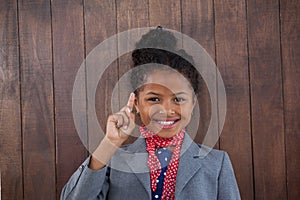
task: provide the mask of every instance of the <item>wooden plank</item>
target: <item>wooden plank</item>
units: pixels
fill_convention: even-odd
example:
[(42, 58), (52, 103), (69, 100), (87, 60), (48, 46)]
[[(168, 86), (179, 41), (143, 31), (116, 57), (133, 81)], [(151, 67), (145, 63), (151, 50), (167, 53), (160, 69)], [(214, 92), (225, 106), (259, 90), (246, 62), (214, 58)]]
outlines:
[(254, 199), (253, 182), (252, 155), (251, 126), (250, 128), (250, 105), (249, 82), (248, 63), (247, 40), (247, 30), (246, 5), (244, 1), (228, 0), (224, 1), (214, 1), (215, 13), (215, 24), (216, 46), (216, 51), (218, 66), (224, 82), (226, 90), (227, 104), (226, 121), (220, 139), (220, 148), (226, 150), (229, 154), (234, 168), (242, 199), (249, 200)]
[[(186, 1), (182, 1), (182, 33), (186, 34), (198, 42), (209, 54), (214, 61), (215, 57), (214, 18), (213, 13), (213, 0), (207, 1), (188, 0)], [(209, 93), (205, 81), (202, 87), (201, 93), (198, 97), (198, 102), (200, 115), (198, 131), (197, 135), (194, 136), (197, 143), (203, 143), (208, 130), (209, 125), (211, 118), (211, 102)], [(207, 136), (210, 144), (216, 148), (218, 148), (218, 142), (215, 144), (214, 140), (218, 140), (218, 136), (217, 131), (218, 127), (215, 127), (214, 129), (215, 134)], [(214, 92), (216, 92), (216, 84), (213, 88)], [(186, 48), (190, 48), (184, 44), (182, 45)], [(191, 121), (192, 124), (196, 122)], [(195, 133), (189, 133), (192, 135)]]
[(50, 1), (46, 0), (29, 0), (19, 1), (20, 47), (21, 69), (22, 124), (23, 140), (23, 151), (24, 191), (24, 199), (55, 199), (55, 156), (53, 100), (52, 58), (51, 31), (51, 24)]
[[(116, 6), (114, 0), (109, 0), (107, 1), (85, 1), (85, 6), (84, 10), (85, 18), (85, 39), (86, 51), (87, 55), (99, 44), (108, 38), (116, 33)], [(114, 87), (118, 79), (118, 75), (117, 60), (108, 67), (100, 79), (98, 83), (95, 100), (96, 104), (96, 108), (97, 116), (98, 120), (103, 131), (105, 132), (106, 128), (106, 124), (108, 115), (112, 113), (111, 108), (111, 95)], [(92, 111), (88, 110), (88, 121), (90, 148), (91, 150), (97, 147), (98, 143), (94, 142), (101, 139), (101, 135), (93, 134), (98, 131), (95, 128), (96, 121), (91, 118)], [(87, 68), (87, 82), (91, 81), (95, 72), (93, 68), (94, 65), (97, 65), (97, 62), (101, 62), (101, 60), (89, 60)], [(100, 56), (107, 55), (107, 59), (111, 56), (115, 56), (117, 52), (117, 43), (114, 44), (105, 51), (101, 52)], [(88, 90), (90, 89), (88, 84)]]
[[(149, 25), (148, 2), (148, 0), (141, 0), (137, 5), (135, 0), (130, 0), (126, 1), (117, 1), (117, 27), (118, 33), (135, 28), (148, 27)], [(123, 75), (130, 70), (133, 65), (131, 54), (131, 52), (127, 53), (129, 54), (122, 55), (118, 52), (119, 57), (118, 61), (119, 71), (119, 76), (120, 80)], [(118, 83), (122, 86), (122, 90), (119, 89), (119, 101), (120, 107), (126, 106), (130, 92), (132, 92), (132, 88), (130, 84)], [(126, 46), (127, 42), (118, 40), (118, 46), (119, 44), (118, 50), (120, 50), (120, 44), (123, 50), (128, 50), (129, 52), (129, 47)], [(131, 137), (124, 143), (131, 143), (140, 135), (135, 132), (132, 137)], [(132, 36), (128, 35), (127, 37), (129, 38)]]
[(285, 121), (285, 130), (286, 152), (287, 188), (288, 199), (300, 199), (300, 192), (299, 188), (300, 182), (300, 175), (299, 171), (300, 161), (300, 147), (299, 143), (300, 139), (300, 126), (299, 122), (300, 116), (300, 86), (298, 83), (300, 75), (299, 65), (300, 59), (300, 5), (298, 0), (280, 0), (281, 26), (282, 59), (284, 95)]
[(52, 16), (53, 38), (53, 50), (54, 80), (55, 112), (56, 147), (57, 192), (56, 198), (59, 199), (62, 188), (74, 172), (87, 156), (87, 152), (77, 133), (73, 122), (72, 107), (72, 96), (73, 86), (77, 71), (84, 60), (84, 33), (83, 10), (83, 4), (81, 0), (67, 0), (63, 1), (52, 1)]
[(214, 13), (213, 0), (205, 1), (190, 0), (182, 1), (182, 33), (186, 34), (201, 44), (201, 45), (208, 53), (215, 60), (215, 53), (214, 22)]
[(117, 1), (117, 24), (118, 32), (122, 32), (130, 29), (144, 27), (149, 26), (149, 21), (148, 4), (148, 0), (143, 0), (138, 3), (140, 4), (136, 4), (136, 1), (132, 0), (127, 0), (129, 1)]
[(181, 31), (181, 6), (180, 1), (164, 0), (165, 1), (155, 0), (149, 0), (149, 14), (150, 26), (151, 26), (155, 27), (160, 25), (164, 28), (175, 29), (173, 30)]
[(21, 123), (20, 101), (19, 76), (19, 59), (18, 36), (18, 28), (17, 1), (9, 1), (1, 0), (0, 15), (0, 63), (0, 140), (0, 186), (1, 190), (0, 199), (6, 200), (11, 199), (23, 199), (22, 168), (22, 146)]
[(247, 0), (249, 51), (250, 81), (251, 97), (253, 150), (254, 173), (255, 193), (255, 199), (287, 199), (286, 188), (286, 180), (284, 134), (283, 113), (282, 82), (280, 43), (279, 12), (279, 5), (277, 0), (269, 0), (263, 1)]

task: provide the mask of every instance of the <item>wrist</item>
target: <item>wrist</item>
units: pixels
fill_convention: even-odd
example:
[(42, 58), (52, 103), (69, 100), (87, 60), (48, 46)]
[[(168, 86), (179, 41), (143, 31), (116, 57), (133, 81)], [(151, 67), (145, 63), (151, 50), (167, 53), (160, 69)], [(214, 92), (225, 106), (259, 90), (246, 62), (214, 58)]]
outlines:
[(121, 145), (123, 143), (119, 142), (114, 142), (110, 141), (107, 137), (104, 137), (102, 141), (101, 141), (99, 145), (96, 149), (92, 154), (91, 156), (91, 160), (89, 164), (89, 168), (96, 170), (103, 168), (109, 161), (113, 155), (118, 149)]
[(127, 139), (123, 140), (118, 139), (120, 140), (115, 140), (111, 139), (106, 135), (103, 139), (101, 143), (104, 142), (102, 143), (107, 143), (115, 147), (116, 148), (118, 148), (122, 146), (122, 145), (126, 140)]

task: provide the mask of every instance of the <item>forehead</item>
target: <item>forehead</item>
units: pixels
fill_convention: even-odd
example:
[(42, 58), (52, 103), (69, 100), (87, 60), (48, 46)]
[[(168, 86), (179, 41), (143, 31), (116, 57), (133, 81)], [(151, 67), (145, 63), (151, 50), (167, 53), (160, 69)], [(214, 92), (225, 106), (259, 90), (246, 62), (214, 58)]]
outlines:
[(159, 87), (153, 87), (159, 85), (173, 92), (174, 93), (185, 91), (186, 92), (193, 92), (193, 90), (190, 83), (189, 82), (183, 75), (178, 72), (174, 70), (155, 70), (147, 75), (144, 87), (144, 89), (159, 89)]

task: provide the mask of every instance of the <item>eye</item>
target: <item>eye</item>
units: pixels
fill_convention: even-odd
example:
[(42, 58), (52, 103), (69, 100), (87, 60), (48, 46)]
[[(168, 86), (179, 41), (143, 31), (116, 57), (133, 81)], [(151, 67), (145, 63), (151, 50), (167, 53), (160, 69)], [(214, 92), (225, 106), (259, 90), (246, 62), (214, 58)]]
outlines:
[(182, 102), (186, 101), (186, 99), (178, 97), (177, 96), (174, 100), (174, 101), (179, 103)]
[(147, 99), (149, 100), (147, 101), (158, 102), (159, 100), (159, 98), (157, 97), (152, 97)]

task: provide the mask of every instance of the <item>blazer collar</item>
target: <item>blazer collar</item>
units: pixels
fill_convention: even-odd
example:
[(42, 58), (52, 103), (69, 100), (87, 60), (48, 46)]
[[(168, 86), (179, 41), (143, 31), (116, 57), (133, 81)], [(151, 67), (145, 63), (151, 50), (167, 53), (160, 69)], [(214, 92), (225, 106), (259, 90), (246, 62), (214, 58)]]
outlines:
[[(193, 176), (201, 167), (200, 151), (200, 147), (196, 144), (193, 141), (187, 133), (185, 134), (181, 150), (181, 155), (178, 170), (176, 181), (175, 197), (182, 191), (185, 186)], [(149, 169), (147, 163), (148, 157), (148, 153), (146, 150), (146, 145), (145, 138), (139, 137), (135, 142), (128, 147), (126, 151), (133, 156), (127, 157), (126, 162), (131, 169), (144, 187), (148, 194), (151, 200), (151, 186), (150, 182)]]
[(176, 180), (175, 199), (180, 193), (184, 188), (185, 186), (194, 175), (198, 172), (202, 165), (202, 160), (200, 157), (200, 147), (195, 143), (194, 142), (186, 132), (182, 146), (181, 153), (180, 161), (179, 163), (177, 175)]

